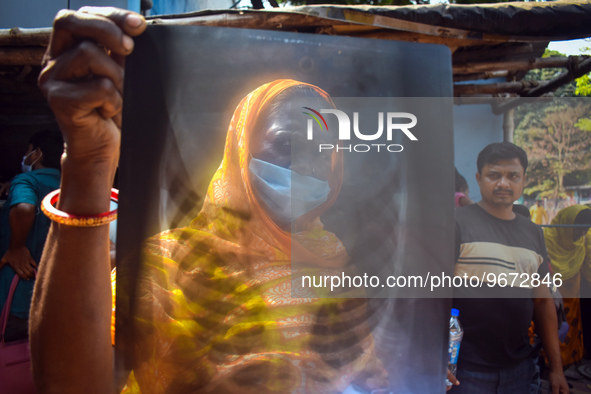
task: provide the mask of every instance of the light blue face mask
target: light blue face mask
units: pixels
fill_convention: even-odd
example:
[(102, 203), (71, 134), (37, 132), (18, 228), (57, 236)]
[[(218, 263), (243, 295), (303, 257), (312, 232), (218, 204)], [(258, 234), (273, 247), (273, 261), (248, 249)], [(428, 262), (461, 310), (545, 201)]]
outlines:
[(252, 184), (259, 197), (271, 212), (271, 216), (284, 222), (292, 222), (327, 201), (330, 190), (328, 182), (312, 177), (302, 175), (294, 171), (255, 158), (251, 158), (249, 166)]
[(23, 173), (27, 173), (32, 171), (33, 166), (38, 160), (38, 159), (30, 165), (26, 164), (25, 163), (28, 157), (34, 153), (34, 150), (27, 155), (23, 156), (23, 158), (21, 164), (21, 169)]

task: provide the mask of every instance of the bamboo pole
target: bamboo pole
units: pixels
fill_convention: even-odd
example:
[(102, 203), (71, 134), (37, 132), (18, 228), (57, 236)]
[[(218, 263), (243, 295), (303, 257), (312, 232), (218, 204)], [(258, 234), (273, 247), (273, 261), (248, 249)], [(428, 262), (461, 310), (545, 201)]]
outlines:
[(504, 113), (503, 122), (503, 141), (513, 143), (514, 139), (513, 140), (515, 127), (514, 118), (515, 108), (510, 108)]
[[(585, 74), (591, 72), (591, 57), (579, 64), (573, 65), (570, 70), (551, 80), (541, 84), (534, 88), (524, 92), (523, 97), (539, 97), (550, 92), (555, 90), (559, 87), (570, 82), (575, 79), (580, 77)], [(512, 108), (522, 103), (524, 99), (517, 98), (508, 101), (502, 104), (493, 107), (493, 112), (496, 114), (502, 114), (510, 108)]]
[(590, 57), (587, 56), (572, 56), (568, 57), (536, 58), (510, 61), (490, 62), (484, 62), (457, 64), (453, 66), (453, 74), (471, 74), (475, 73), (508, 70), (527, 70), (541, 68), (566, 68), (573, 62), (582, 62)]
[(45, 52), (45, 48), (41, 47), (22, 47), (18, 48), (8, 47), (0, 47), (0, 65), (5, 66), (22, 66), (26, 65), (33, 66), (40, 66), (43, 56)]
[(537, 81), (522, 81), (518, 82), (495, 83), (491, 84), (454, 84), (454, 96), (467, 95), (491, 94), (510, 93), (514, 93), (521, 94), (525, 91), (538, 86), (539, 82)]
[(542, 84), (526, 93), (525, 97), (537, 97), (546, 92), (553, 91), (559, 87), (568, 83), (577, 78), (578, 78), (591, 71), (591, 58), (588, 58), (582, 62), (572, 65), (567, 72), (563, 73), (559, 76), (547, 82)]
[(507, 71), (496, 71), (492, 72), (487, 72), (472, 74), (468, 74), (454, 75), (453, 80), (455, 82), (459, 82), (477, 80), (484, 80), (496, 78), (506, 78), (510, 72)]
[[(517, 96), (514, 94), (510, 94), (509, 97), (501, 97), (489, 95), (454, 97), (454, 105), (491, 105), (495, 114), (501, 114), (504, 112), (494, 109), (509, 101), (513, 101)], [(548, 93), (539, 97), (533, 98), (527, 98), (523, 97), (518, 99), (519, 104), (543, 101), (548, 103), (554, 99), (553, 95)]]
[(46, 47), (48, 44), (52, 28), (45, 28), (25, 29), (16, 27), (11, 29), (0, 29), (0, 46), (39, 46)]
[[(522, 44), (517, 44), (513, 46), (497, 48), (489, 50), (484, 54), (479, 54), (479, 55), (483, 61), (482, 57), (486, 57), (488, 60), (492, 59), (496, 59), (506, 57), (515, 57), (518, 55), (530, 54), (534, 52), (534, 45), (531, 43), (524, 43)], [(454, 63), (461, 63), (468, 62), (473, 59), (474, 55), (474, 51), (466, 50), (458, 53), (454, 53), (453, 58)]]

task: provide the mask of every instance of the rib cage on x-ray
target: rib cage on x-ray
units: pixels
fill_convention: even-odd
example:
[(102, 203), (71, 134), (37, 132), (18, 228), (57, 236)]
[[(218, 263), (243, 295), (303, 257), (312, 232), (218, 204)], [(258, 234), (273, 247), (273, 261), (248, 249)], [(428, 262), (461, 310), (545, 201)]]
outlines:
[[(332, 208), (321, 217), (326, 228), (340, 237), (358, 271), (382, 277), (416, 272), (419, 260), (440, 271), (452, 267), (445, 254), (452, 254), (453, 235), (448, 222), (452, 220), (453, 212), (440, 208), (448, 204), (453, 207), (453, 165), (451, 119), (439, 108), (435, 98), (451, 95), (451, 59), (447, 48), (432, 45), (279, 32), (187, 26), (154, 26), (137, 40), (134, 53), (127, 63), (137, 72), (126, 72), (125, 113), (121, 165), (121, 212), (117, 244), (119, 257), (136, 256), (139, 241), (166, 229), (187, 225), (201, 209), (208, 184), (221, 161), (225, 136), (233, 110), (244, 95), (264, 83), (281, 78), (290, 78), (317, 85), (334, 97), (403, 97), (409, 110), (398, 106), (394, 110), (419, 111), (419, 141), (411, 142), (400, 133), (389, 143), (404, 145), (404, 152), (381, 155), (344, 153), (345, 176), (341, 193)], [(442, 388), (446, 355), (445, 328), (449, 303), (440, 299), (392, 299), (390, 289), (368, 289), (369, 303), (368, 322), (372, 328), (378, 353), (391, 377), (392, 390), (396, 392), (435, 392)], [(120, 322), (126, 321), (126, 297), (133, 294), (133, 281), (125, 278), (126, 273), (138, 273), (124, 264), (138, 264), (139, 258), (121, 259), (121, 287), (117, 291)], [(125, 335), (116, 343), (119, 360), (126, 352)]]

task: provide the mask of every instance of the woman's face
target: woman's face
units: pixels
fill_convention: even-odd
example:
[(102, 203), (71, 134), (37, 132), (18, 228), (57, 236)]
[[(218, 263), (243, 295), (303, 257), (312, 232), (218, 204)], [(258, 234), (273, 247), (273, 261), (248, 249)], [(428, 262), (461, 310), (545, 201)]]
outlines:
[(572, 232), (573, 242), (575, 242), (582, 237), (589, 231), (590, 227), (575, 227)]
[[(306, 126), (308, 117), (301, 112), (293, 111), (289, 99), (280, 103), (275, 111), (269, 115), (263, 114), (262, 119), (258, 121), (250, 141), (250, 151), (253, 157), (291, 170), (303, 175), (310, 176), (327, 182), (331, 169), (332, 150), (325, 150), (319, 152), (319, 143), (337, 145), (337, 139), (327, 132), (318, 133), (314, 134), (314, 141), (308, 141), (306, 137)], [(271, 111), (264, 111), (268, 114)]]

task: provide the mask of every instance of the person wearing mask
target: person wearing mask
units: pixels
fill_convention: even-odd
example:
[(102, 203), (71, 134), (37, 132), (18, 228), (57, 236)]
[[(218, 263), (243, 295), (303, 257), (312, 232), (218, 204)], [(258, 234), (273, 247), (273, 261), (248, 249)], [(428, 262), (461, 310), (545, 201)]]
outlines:
[(22, 172), (11, 181), (9, 194), (0, 214), (0, 305), (4, 305), (12, 281), (15, 274), (21, 278), (15, 292), (11, 308), (6, 334), (7, 338), (19, 339), (27, 336), (29, 311), (35, 276), (34, 269), (38, 267), (51, 221), (40, 210), (41, 201), (49, 193), (59, 187), (60, 179), (60, 160), (63, 149), (63, 141), (60, 132), (47, 130), (36, 133), (30, 138), (28, 148), (22, 160)]

